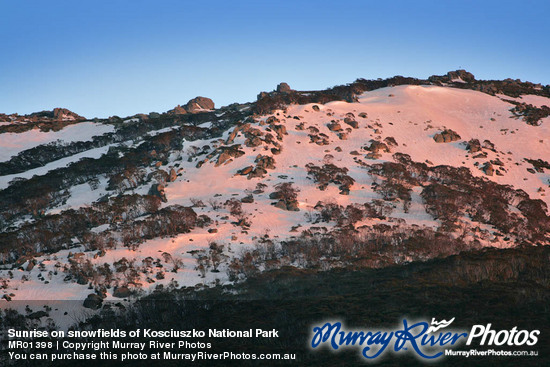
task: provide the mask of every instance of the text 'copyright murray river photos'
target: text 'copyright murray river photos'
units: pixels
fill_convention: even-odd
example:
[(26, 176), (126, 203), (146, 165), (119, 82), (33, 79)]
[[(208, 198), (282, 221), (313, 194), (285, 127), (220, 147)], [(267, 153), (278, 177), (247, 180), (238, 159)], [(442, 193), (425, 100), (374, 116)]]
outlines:
[(35, 360), (49, 361), (90, 360), (106, 361), (111, 360), (127, 361), (136, 360), (184, 360), (190, 362), (209, 360), (295, 360), (297, 355), (288, 353), (256, 353), (252, 351), (221, 351), (214, 348), (217, 340), (224, 338), (254, 338), (259, 339), (279, 337), (279, 331), (274, 329), (268, 330), (259, 329), (237, 330), (224, 329), (192, 330), (162, 330), (144, 329), (126, 330), (112, 329), (108, 330), (104, 329), (85, 331), (52, 331), (40, 330), (22, 331), (10, 328), (7, 333), (8, 340), (7, 345), (10, 361)]

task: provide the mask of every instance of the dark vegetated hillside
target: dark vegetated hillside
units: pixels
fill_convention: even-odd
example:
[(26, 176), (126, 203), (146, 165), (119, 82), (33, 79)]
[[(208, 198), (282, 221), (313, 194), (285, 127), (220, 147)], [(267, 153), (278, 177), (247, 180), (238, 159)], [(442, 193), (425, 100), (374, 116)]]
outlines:
[[(359, 350), (355, 349), (333, 353), (323, 349), (313, 352), (308, 349), (309, 333), (312, 327), (337, 318), (347, 326), (365, 330), (393, 329), (405, 318), (412, 320), (450, 319), (456, 317), (453, 327), (470, 330), (473, 325), (491, 323), (493, 330), (510, 329), (515, 326), (520, 330), (541, 330), (541, 336), (534, 350), (539, 350), (540, 358), (495, 358), (469, 357), (467, 361), (469, 365), (540, 366), (547, 364), (550, 350), (550, 270), (547, 266), (550, 258), (550, 249), (542, 246), (507, 250), (487, 250), (456, 255), (448, 258), (376, 270), (347, 271), (339, 270), (320, 272), (287, 268), (262, 274), (234, 287), (231, 293), (220, 287), (197, 292), (186, 290), (157, 292), (138, 302), (120, 316), (110, 316), (108, 312), (81, 325), (80, 328), (152, 328), (156, 330), (220, 329), (245, 330), (251, 328), (278, 329), (281, 337), (268, 339), (209, 339), (213, 344), (212, 351), (223, 351), (296, 353), (299, 360), (292, 365), (311, 366), (361, 366), (368, 363), (359, 356)], [(411, 365), (425, 365), (409, 354), (401, 352), (398, 356), (388, 353), (375, 365), (384, 366)], [(462, 366), (467, 360), (461, 357), (447, 357), (436, 365)], [(234, 361), (233, 365), (286, 365), (281, 363), (261, 364), (243, 361)], [(176, 362), (163, 361), (163, 365), (180, 365)], [(150, 361), (141, 365), (152, 365)]]

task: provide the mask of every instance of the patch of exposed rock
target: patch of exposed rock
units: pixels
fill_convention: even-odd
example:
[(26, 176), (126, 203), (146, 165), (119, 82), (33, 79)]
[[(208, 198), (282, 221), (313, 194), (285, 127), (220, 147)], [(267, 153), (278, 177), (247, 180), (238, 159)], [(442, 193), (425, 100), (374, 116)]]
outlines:
[(187, 111), (184, 106), (183, 108), (181, 105), (177, 105), (174, 109), (167, 111), (168, 114), (173, 115), (179, 115), (186, 114), (187, 112)]
[(376, 140), (370, 140), (370, 145), (365, 147), (365, 150), (376, 153), (389, 153), (390, 151), (389, 147), (384, 143)]
[(329, 138), (326, 134), (322, 133), (318, 133), (320, 134), (308, 134), (308, 135), (310, 139), (310, 143), (314, 143), (321, 146), (330, 144)]
[(448, 71), (447, 76), (451, 82), (454, 81), (458, 81), (462, 80), (463, 82), (470, 83), (475, 81), (476, 80), (473, 74), (462, 69), (454, 71)]
[(276, 91), (279, 93), (287, 93), (292, 91), (292, 90), (289, 85), (285, 82), (281, 82), (281, 83), (277, 85)]
[(434, 75), (429, 77), (428, 80), (432, 82), (449, 83), (457, 82), (472, 83), (476, 81), (476, 80), (473, 74), (462, 69), (458, 70), (450, 71), (445, 75), (441, 76)]
[(491, 176), (493, 176), (495, 171), (493, 164), (489, 162), (486, 162), (482, 169), (486, 175)]
[(121, 286), (121, 287), (116, 288), (113, 293), (113, 297), (122, 298), (128, 298), (132, 293), (129, 289), (129, 288), (125, 286)]
[(167, 199), (165, 193), (165, 186), (162, 184), (153, 184), (149, 191), (149, 195), (156, 196), (160, 198), (162, 202), (167, 202)]
[(384, 140), (384, 141), (388, 146), (389, 147), (394, 147), (398, 146), (398, 144), (394, 137), (386, 137)]
[(273, 203), (274, 206), (280, 209), (290, 211), (299, 211), (299, 204), (297, 200), (284, 200), (280, 192), (274, 192), (269, 195), (270, 200), (271, 199), (278, 200), (274, 205)]
[(102, 297), (94, 293), (88, 295), (86, 299), (84, 301), (83, 305), (85, 308), (89, 308), (95, 310), (99, 309), (102, 305), (103, 299)]
[(544, 105), (540, 107), (537, 107), (530, 104), (522, 103), (518, 103), (515, 107), (510, 110), (517, 118), (522, 117), (523, 121), (530, 125), (535, 126), (539, 126), (543, 118), (550, 116), (550, 107)]
[(479, 152), (482, 150), (481, 144), (478, 139), (471, 139), (467, 144), (466, 148), (470, 153), (474, 153)]
[(199, 96), (190, 100), (183, 106), (178, 105), (173, 109), (168, 111), (167, 113), (173, 115), (179, 115), (189, 113), (193, 113), (206, 111), (213, 110), (215, 106), (214, 102), (209, 98)]
[(241, 201), (243, 203), (252, 203), (254, 202), (254, 198), (252, 194), (251, 194), (249, 195), (248, 195), (242, 198)]
[(337, 132), (342, 131), (342, 127), (341, 126), (338, 122), (334, 121), (328, 124), (327, 125), (327, 126), (330, 131)]
[(454, 131), (450, 129), (446, 129), (440, 133), (435, 134), (433, 138), (435, 142), (440, 143), (449, 143), (455, 141), (457, 141), (461, 139), (460, 135)]
[(274, 116), (270, 116), (266, 121), (272, 131), (277, 135), (277, 140), (282, 141), (284, 135), (288, 135), (286, 128), (286, 126), (282, 124), (276, 124), (281, 121)]
[(67, 109), (63, 108), (54, 108), (53, 112), (52, 110), (54, 120), (62, 121), (63, 120), (85, 120), (85, 118)]
[(262, 178), (267, 173), (267, 169), (275, 169), (275, 161), (273, 157), (265, 155), (258, 155), (255, 160), (256, 166), (248, 166), (238, 171), (236, 173), (243, 176), (247, 176), (248, 179), (257, 178), (255, 177)]
[(198, 112), (205, 110), (213, 110), (215, 107), (214, 102), (209, 98), (199, 96), (195, 98), (190, 100), (185, 106), (186, 110), (191, 113)]
[(246, 153), (245, 152), (239, 149), (241, 145), (240, 144), (236, 144), (228, 147), (220, 147), (216, 150), (220, 152), (217, 162), (215, 166), (219, 166), (222, 164), (226, 163), (229, 159), (233, 158), (237, 158), (242, 156)]

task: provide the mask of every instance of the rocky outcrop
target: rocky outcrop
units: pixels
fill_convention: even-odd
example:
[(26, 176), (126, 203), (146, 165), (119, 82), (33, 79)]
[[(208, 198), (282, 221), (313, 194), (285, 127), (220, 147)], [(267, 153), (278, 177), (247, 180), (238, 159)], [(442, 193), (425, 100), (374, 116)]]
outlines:
[(278, 200), (280, 201), (276, 202), (274, 206), (280, 209), (288, 211), (299, 211), (298, 202), (299, 201), (293, 201), (287, 202), (283, 200)]
[(257, 100), (260, 100), (269, 96), (269, 93), (265, 92), (260, 92), (257, 96)]
[(167, 202), (167, 199), (165, 193), (165, 186), (162, 184), (153, 184), (149, 191), (149, 195), (156, 196), (160, 198), (162, 202)]
[(65, 120), (85, 120), (85, 118), (67, 109), (63, 108), (54, 108), (53, 112), (52, 110), (54, 120), (62, 121)]
[(191, 113), (198, 112), (205, 110), (213, 110), (215, 107), (214, 102), (209, 98), (199, 96), (195, 98), (190, 100), (185, 106), (186, 110)]
[(260, 167), (255, 167), (248, 175), (248, 179), (257, 178), (263, 178), (266, 173), (267, 175), (267, 171), (264, 169)]
[(187, 112), (187, 110), (183, 107), (179, 105), (177, 105), (174, 109), (167, 111), (168, 114), (173, 115), (179, 115), (186, 114)]
[(530, 159), (526, 158), (525, 161), (533, 165), (533, 168), (536, 172), (543, 173), (545, 172), (545, 169), (550, 170), (550, 163), (541, 159)]
[(279, 93), (287, 93), (292, 91), (292, 90), (288, 84), (284, 82), (282, 82), (277, 86), (276, 91)]
[(237, 158), (242, 156), (246, 153), (245, 152), (239, 149), (241, 145), (240, 144), (236, 144), (229, 147), (220, 147), (219, 149), (221, 152), (219, 156), (217, 161), (216, 166), (223, 164), (232, 158)]
[(255, 160), (256, 166), (248, 166), (236, 172), (238, 175), (247, 176), (248, 179), (259, 177), (263, 177), (267, 173), (267, 169), (275, 169), (275, 161), (273, 157), (265, 155), (258, 155)]
[(455, 141), (457, 141), (461, 139), (460, 135), (454, 131), (450, 129), (446, 129), (440, 133), (435, 134), (433, 138), (435, 142), (440, 143), (449, 143)]
[(254, 137), (248, 138), (247, 139), (245, 142), (245, 146), (250, 147), (256, 147), (262, 145), (262, 141), (259, 137), (255, 136)]
[[(282, 99), (293, 98), (292, 96), (298, 93), (292, 89), (290, 87), (287, 83), (281, 82), (276, 87), (275, 91), (269, 92), (260, 92), (257, 96), (257, 101), (266, 102), (264, 103), (270, 104), (271, 101), (282, 98)], [(281, 104), (277, 103), (280, 107), (283, 107), (284, 103)], [(262, 114), (266, 113), (265, 109)], [(259, 112), (261, 111), (256, 111)]]
[(125, 298), (129, 297), (132, 293), (129, 289), (129, 288), (125, 286), (121, 286), (121, 287), (116, 288), (113, 293), (113, 297), (121, 298)]
[(22, 116), (23, 120), (32, 122), (47, 121), (84, 121), (85, 118), (67, 109), (63, 108), (55, 108), (51, 111), (45, 111), (33, 113), (29, 115)]
[(244, 176), (249, 174), (253, 171), (254, 167), (255, 166), (248, 166), (244, 168), (238, 171), (237, 170), (237, 174), (242, 175)]
[(177, 178), (177, 173), (175, 169), (173, 168), (171, 168), (167, 181), (170, 182), (172, 182), (176, 180)]
[(342, 129), (341, 125), (337, 122), (332, 122), (328, 124), (327, 125), (328, 129), (331, 131), (335, 132), (342, 131)]
[(344, 119), (344, 123), (348, 124), (350, 126), (355, 129), (357, 129), (359, 126), (357, 121), (352, 117), (349, 117), (349, 116)]
[(26, 268), (26, 271), (30, 271), (34, 268), (36, 264), (36, 260), (35, 259), (31, 259), (33, 260), (30, 260)]
[[(446, 75), (434, 75), (429, 77), (427, 81), (437, 85), (451, 84), (455, 87), (474, 90), (491, 95), (502, 94), (513, 97), (518, 97), (524, 94), (533, 94), (547, 96), (550, 90), (539, 84), (535, 84), (530, 82), (523, 82), (519, 79), (491, 80), (476, 80), (474, 75), (464, 70), (449, 71)], [(514, 103), (512, 100), (507, 102)], [(425, 81), (417, 80), (421, 82)]]
[(485, 174), (489, 176), (493, 176), (495, 171), (493, 164), (489, 162), (488, 162), (483, 166), (483, 170)]
[(278, 141), (282, 141), (284, 135), (288, 135), (287, 130), (285, 125), (281, 124), (276, 124), (280, 122), (280, 120), (273, 116), (270, 116), (266, 121), (267, 125), (268, 123), (270, 128), (277, 136)]
[(478, 152), (482, 150), (481, 145), (481, 144), (478, 139), (471, 139), (468, 143), (466, 147), (466, 148), (470, 153), (474, 153)]
[(263, 132), (260, 130), (256, 128), (251, 127), (251, 125), (247, 123), (240, 128), (240, 130), (244, 135), (246, 139), (245, 140), (245, 146), (250, 147), (256, 147), (261, 145), (263, 141), (261, 138), (263, 136)]
[(275, 161), (273, 157), (265, 155), (258, 155), (255, 160), (255, 163), (258, 165), (256, 166), (265, 169), (275, 169)]
[(284, 135), (288, 135), (286, 128), (284, 125), (272, 125), (271, 127), (276, 134), (279, 141), (282, 141)]
[(476, 81), (476, 80), (473, 74), (462, 69), (458, 70), (450, 71), (445, 75), (441, 76), (434, 75), (429, 77), (428, 79), (430, 82), (443, 83), (472, 83)]
[(26, 115), (12, 114), (8, 115), (4, 114), (0, 114), (0, 122), (7, 122), (9, 123), (0, 125), (0, 133), (20, 133), (37, 128), (45, 132), (52, 131), (58, 131), (69, 125), (84, 121), (87, 119), (65, 108), (56, 108), (50, 111), (45, 111), (37, 112)]
[(240, 200), (243, 203), (252, 203), (254, 202), (254, 198), (252, 194), (250, 194), (244, 197)]
[(389, 147), (394, 147), (398, 146), (398, 144), (394, 137), (389, 136), (391, 137), (385, 137), (384, 141), (388, 146)]
[(270, 124), (279, 123), (280, 121), (277, 117), (273, 116), (270, 116), (266, 119), (266, 123), (272, 125)]
[(168, 114), (173, 115), (180, 115), (189, 113), (193, 113), (206, 111), (213, 110), (215, 106), (214, 102), (209, 98), (199, 96), (190, 100), (183, 106), (178, 105), (174, 109), (167, 111)]
[(44, 111), (32, 113), (28, 115), (19, 116), (18, 114), (8, 115), (1, 115), (3, 116), (2, 120), (8, 121), (21, 122), (37, 122), (60, 121), (83, 121), (87, 119), (65, 108), (55, 108), (51, 111)]
[(462, 69), (454, 71), (448, 71), (447, 76), (451, 82), (455, 81), (462, 81), (468, 83), (474, 82), (476, 80), (473, 74)]
[(83, 305), (85, 308), (89, 308), (95, 310), (100, 308), (102, 304), (103, 300), (102, 297), (94, 293), (92, 293), (87, 296), (87, 297), (84, 301)]
[(313, 134), (308, 134), (308, 136), (310, 139), (310, 143), (314, 143), (321, 146), (324, 145), (328, 145), (330, 144), (329, 137), (325, 134), (322, 133), (316, 134), (311, 133)]
[(537, 107), (530, 104), (520, 103), (510, 110), (515, 117), (520, 118), (520, 117), (528, 124), (534, 126), (539, 126), (543, 118), (550, 116), (550, 107), (544, 105), (540, 107)]
[(386, 144), (379, 141), (373, 140), (371, 140), (370, 145), (364, 148), (368, 151), (375, 153), (386, 153), (391, 152), (389, 148)]
[(484, 148), (490, 150), (494, 152), (496, 152), (495, 145), (489, 140), (484, 140), (482, 146)]

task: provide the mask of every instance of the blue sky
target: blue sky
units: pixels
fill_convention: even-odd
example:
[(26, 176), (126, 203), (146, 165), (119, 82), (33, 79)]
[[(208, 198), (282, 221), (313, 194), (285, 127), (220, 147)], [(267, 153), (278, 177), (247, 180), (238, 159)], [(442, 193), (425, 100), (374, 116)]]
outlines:
[(479, 79), (503, 79), (509, 77), (550, 84), (550, 21), (550, 1), (321, 1), (264, 1), (86, 0), (0, 1), (0, 112), (22, 114), (63, 106), (87, 117), (125, 116), (154, 111), (163, 112), (198, 95), (211, 97), (218, 106), (254, 100), (259, 92), (272, 90), (281, 81), (287, 81), (293, 88), (303, 90), (320, 89), (351, 82), (358, 78), (381, 78), (397, 75), (425, 77), (461, 68), (469, 70)]

